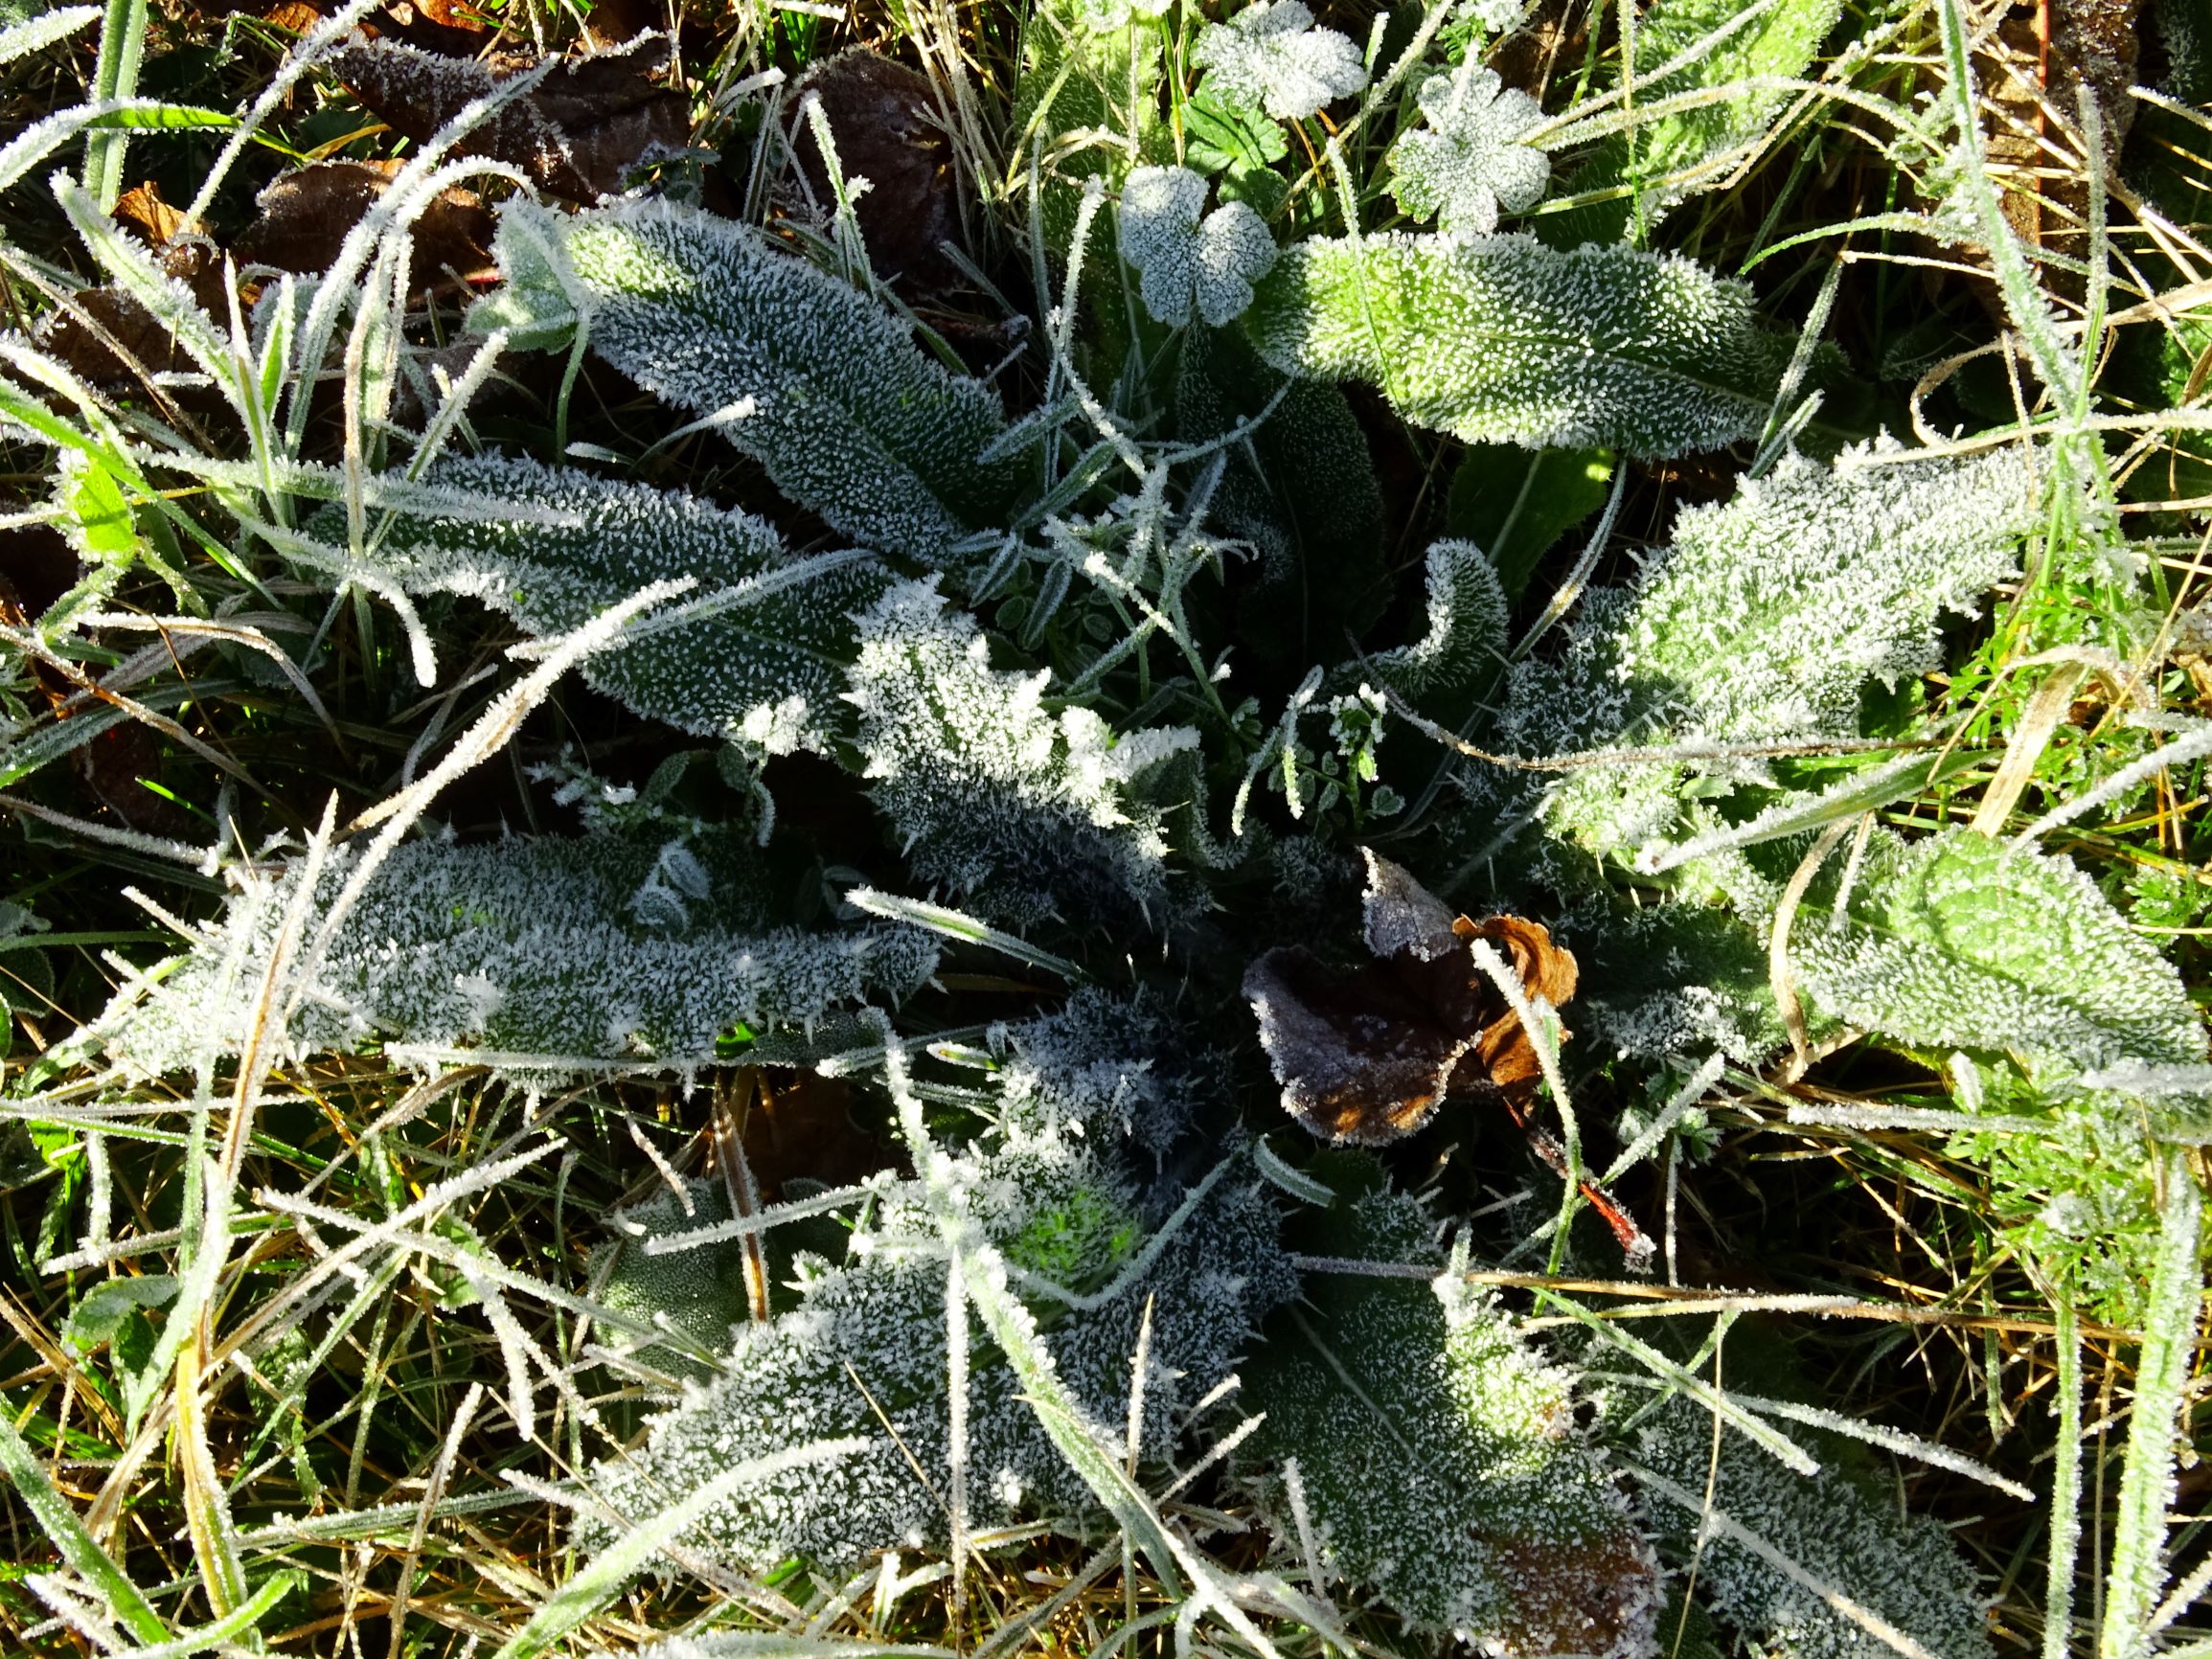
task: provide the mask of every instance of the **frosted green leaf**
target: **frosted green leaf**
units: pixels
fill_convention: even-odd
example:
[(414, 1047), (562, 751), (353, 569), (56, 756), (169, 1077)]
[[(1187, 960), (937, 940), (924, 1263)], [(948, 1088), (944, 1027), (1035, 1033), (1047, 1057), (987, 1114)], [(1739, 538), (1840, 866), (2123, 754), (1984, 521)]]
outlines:
[(688, 1179), (682, 1196), (664, 1189), (643, 1202), (615, 1211), (609, 1219), (615, 1238), (594, 1260), (593, 1279), (601, 1305), (662, 1327), (669, 1337), (626, 1350), (663, 1374), (694, 1381), (708, 1381), (715, 1370), (705, 1357), (727, 1352), (737, 1329), (751, 1319), (744, 1240), (734, 1238), (678, 1252), (655, 1253), (652, 1240), (726, 1222), (731, 1216), (727, 1186), (721, 1181)]
[(860, 712), (857, 744), (873, 798), (893, 821), (914, 872), (988, 915), (1019, 925), (1058, 913), (1072, 918), (1125, 917), (1147, 910), (1164, 896), (1166, 843), (1158, 811), (1141, 802), (1137, 786), (1148, 772), (1198, 741), (1189, 728), (1157, 728), (1117, 736), (1089, 709), (1072, 706), (1055, 715), (1042, 706), (1048, 670), (1026, 675), (991, 669), (988, 639), (969, 615), (947, 609), (932, 580), (897, 585), (858, 618), (860, 649), (848, 695)]
[(1218, 95), (1282, 120), (1303, 120), (1334, 100), (1357, 94), (1367, 81), (1357, 44), (1336, 31), (1313, 27), (1312, 13), (1300, 0), (1263, 0), (1246, 6), (1224, 24), (1207, 24), (1190, 54), (1193, 64), (1209, 71), (1206, 84)]
[[(1899, 459), (1893, 446), (1849, 451), (1831, 466), (1790, 455), (1726, 504), (1688, 508), (1678, 514), (1671, 546), (1652, 558), (1636, 585), (1587, 594), (1560, 657), (1516, 665), (1493, 740), (1515, 754), (1548, 755), (1624, 744), (1791, 741), (1858, 735), (1860, 691), (1870, 679), (1891, 684), (1939, 666), (1938, 622), (1946, 612), (1970, 612), (2014, 567), (2019, 536), (2037, 523), (2037, 496), (2028, 455), (2013, 449), (1962, 458)], [(1596, 853), (1634, 848), (1673, 828), (1680, 810), (1681, 768), (1642, 764), (1583, 768), (1547, 785), (1546, 822)]]
[(516, 199), (503, 209), (495, 249), (508, 285), (470, 311), (471, 329), (506, 328), (541, 344), (582, 326), (594, 352), (649, 391), (691, 414), (713, 418), (716, 431), (764, 466), (780, 489), (842, 534), (874, 547), (936, 563), (968, 533), (993, 522), (1014, 489), (1015, 464), (977, 461), (1005, 426), (995, 393), (923, 355), (904, 325), (873, 300), (799, 258), (771, 248), (751, 227), (661, 200), (628, 200), (569, 216)]
[[(1013, 1286), (1029, 1300), (1057, 1373), (1095, 1422), (1126, 1425), (1133, 1357), (1149, 1300), (1152, 1323), (1137, 1462), (1156, 1466), (1174, 1453), (1182, 1419), (1229, 1375), (1257, 1317), (1293, 1292), (1295, 1280), (1275, 1239), (1277, 1219), (1245, 1163), (1216, 1182), (1171, 1232), (1166, 1225), (1181, 1188), (1150, 1198), (1110, 1125), (1121, 1080), (1146, 1073), (1146, 1057), (1113, 1041), (1114, 1022), (1098, 1018), (1083, 1031), (1019, 1026), (1009, 1033), (1004, 1122), (956, 1157), (976, 1223), (1013, 1267), (1033, 1277)], [(640, 1450), (604, 1462), (587, 1477), (597, 1493), (631, 1516), (653, 1512), (737, 1464), (829, 1434), (869, 1434), (876, 1447), (835, 1466), (772, 1478), (704, 1519), (687, 1544), (761, 1571), (793, 1557), (829, 1570), (846, 1569), (886, 1549), (941, 1547), (946, 1542), (950, 1441), (944, 1254), (917, 1243), (937, 1237), (920, 1183), (892, 1183), (860, 1218), (840, 1260), (802, 1255), (796, 1261), (797, 1307), (767, 1324), (739, 1329), (717, 1375), (653, 1422)], [(982, 1528), (1038, 1512), (1090, 1515), (1096, 1500), (1046, 1434), (1002, 1353), (972, 1328), (966, 1420), (969, 1524)], [(577, 1541), (589, 1549), (606, 1537), (603, 1524), (582, 1518)], [(1051, 1052), (1032, 1057), (1033, 1034)]]
[(1414, 1201), (1383, 1191), (1346, 1195), (1376, 1176), (1340, 1178), (1364, 1162), (1328, 1160), (1316, 1167), (1341, 1195), (1297, 1243), (1335, 1258), (1418, 1263), (1440, 1271), (1436, 1282), (1311, 1272), (1300, 1309), (1270, 1321), (1265, 1342), (1241, 1367), (1240, 1412), (1267, 1414), (1238, 1456), (1280, 1539), (1298, 1537), (1284, 1465), (1294, 1458), (1324, 1571), (1380, 1592), (1386, 1604), (1426, 1634), (1451, 1633), (1488, 1651), (1630, 1656), (1649, 1653), (1661, 1591), (1657, 1566), (1609, 1476), (1576, 1429), (1570, 1376), (1539, 1358), (1495, 1300), (1442, 1270), (1430, 1219)]
[(2204, 1060), (2205, 1034), (2180, 977), (2149, 941), (2133, 932), (2070, 859), (2045, 856), (1966, 830), (1951, 830), (1912, 844), (1880, 831), (1851, 895), (1845, 924), (1830, 929), (1825, 917), (1801, 915), (1791, 935), (1792, 964), (1803, 989), (1842, 1019), (1923, 1049), (2014, 1050), (2064, 1072), (2095, 1069), (2131, 1059), (2173, 1065)]
[(820, 750), (842, 725), (844, 675), (857, 649), (850, 616), (882, 593), (890, 579), (872, 556), (849, 552), (795, 558), (768, 524), (698, 499), (515, 458), (486, 456), (445, 462), (430, 482), (467, 502), (467, 516), (400, 515), (370, 556), (412, 591), (467, 594), (509, 615), (534, 635), (562, 634), (655, 580), (693, 576), (698, 584), (676, 619), (641, 629), (621, 650), (597, 655), (582, 670), (587, 681), (640, 714), (703, 737), (739, 738), (778, 753), (801, 746)]
[(1503, 88), (1496, 73), (1471, 59), (1449, 73), (1428, 76), (1416, 93), (1426, 125), (1403, 135), (1391, 153), (1395, 198), (1408, 216), (1417, 219), (1438, 218), (1443, 234), (1459, 241), (1494, 232), (1501, 212), (1521, 214), (1540, 201), (1551, 170), (1548, 156), (1519, 141), (1544, 118), (1539, 104), (1523, 90)]
[[(807, 1026), (855, 1001), (910, 994), (935, 970), (935, 947), (916, 930), (867, 928), (813, 933), (776, 924), (757, 853), (729, 837), (659, 844), (603, 835), (570, 839), (542, 836), (467, 846), (430, 839), (404, 844), (383, 864), (340, 927), (314, 981), (301, 989), (287, 1034), (293, 1053), (344, 1051), (372, 1038), (436, 1053), (477, 1049), (501, 1071), (543, 1082), (618, 1068), (690, 1068), (714, 1061), (718, 1035), (735, 1027)], [(237, 1052), (253, 1007), (238, 987), (258, 985), (299, 878), (298, 868), (243, 888), (201, 943), (141, 1001), (127, 990), (101, 1020), (112, 1057), (143, 1076), (191, 1067), (204, 1051)], [(353, 865), (354, 848), (332, 853), (308, 918), (308, 937)], [(235, 980), (224, 974), (226, 955), (239, 963)]]
[(1420, 701), (1469, 692), (1503, 665), (1509, 608), (1496, 573), (1485, 552), (1471, 541), (1446, 538), (1430, 544), (1425, 560), (1427, 630), (1417, 643), (1373, 655), (1362, 670), (1378, 674), (1407, 697)]
[[(1699, 1597), (1743, 1636), (1748, 1648), (1783, 1659), (1895, 1659), (1896, 1649), (1824, 1598), (1814, 1585), (1833, 1591), (1918, 1644), (1933, 1659), (1991, 1659), (1985, 1598), (1944, 1527), (1928, 1517), (1901, 1515), (1894, 1491), (1867, 1490), (1834, 1466), (1811, 1477), (1799, 1475), (1733, 1431), (1715, 1439), (1711, 1416), (1679, 1396), (1660, 1408), (1640, 1434), (1640, 1460), (1680, 1494), (1649, 1497), (1646, 1507), (1683, 1555), (1698, 1553)], [(1710, 1481), (1710, 1507), (1796, 1566), (1805, 1577), (1787, 1574), (1730, 1529), (1709, 1526), (1698, 1536)]]
[(1207, 324), (1219, 328), (1242, 314), (1252, 302), (1252, 284), (1272, 267), (1278, 248), (1258, 214), (1242, 202), (1227, 202), (1200, 219), (1207, 190), (1205, 179), (1181, 167), (1147, 167), (1134, 170), (1124, 182), (1119, 219), (1119, 250), (1124, 261), (1141, 273), (1140, 292), (1148, 311), (1158, 322), (1178, 327), (1190, 322), (1194, 307)]
[(1534, 447), (1608, 445), (1641, 458), (1720, 447), (1756, 433), (1764, 420), (1787, 349), (1755, 323), (1748, 288), (1715, 277), (1687, 259), (1605, 245), (1560, 252), (1524, 236), (1497, 236), (1461, 242), (1438, 236), (1387, 235), (1352, 239), (1311, 239), (1288, 249), (1262, 284), (1244, 326), (1263, 355), (1285, 373), (1362, 380), (1380, 387), (1403, 418), (1469, 442), (1511, 442)]

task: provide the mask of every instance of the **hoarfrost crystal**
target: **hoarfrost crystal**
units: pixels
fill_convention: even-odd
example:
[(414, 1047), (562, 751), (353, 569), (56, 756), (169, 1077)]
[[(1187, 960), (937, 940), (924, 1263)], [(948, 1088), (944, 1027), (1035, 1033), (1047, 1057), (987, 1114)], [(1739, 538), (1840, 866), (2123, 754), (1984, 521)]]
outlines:
[(1357, 45), (1334, 30), (1314, 28), (1311, 11), (1299, 0), (1264, 0), (1243, 10), (1226, 24), (1207, 25), (1192, 53), (1192, 62), (1210, 71), (1207, 84), (1233, 102), (1259, 108), (1281, 121), (1310, 117), (1326, 103), (1359, 92), (1367, 80)]
[(1405, 133), (1393, 151), (1394, 193), (1402, 208), (1414, 219), (1439, 218), (1443, 234), (1462, 241), (1495, 230), (1501, 211), (1520, 214), (1541, 199), (1549, 175), (1549, 157), (1520, 140), (1544, 118), (1538, 102), (1519, 88), (1504, 89), (1495, 72), (1471, 61), (1447, 75), (1430, 76), (1416, 94), (1428, 128)]

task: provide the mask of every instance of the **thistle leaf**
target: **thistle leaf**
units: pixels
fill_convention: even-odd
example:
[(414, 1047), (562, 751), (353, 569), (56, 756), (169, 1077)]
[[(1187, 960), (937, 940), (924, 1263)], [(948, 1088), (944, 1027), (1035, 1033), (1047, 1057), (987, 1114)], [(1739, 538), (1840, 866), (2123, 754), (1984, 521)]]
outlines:
[(1496, 571), (1485, 552), (1471, 541), (1446, 538), (1431, 544), (1425, 561), (1427, 631), (1418, 642), (1370, 657), (1365, 668), (1426, 708), (1443, 698), (1457, 707), (1504, 663), (1509, 607)]
[(848, 695), (861, 713), (857, 741), (873, 798), (895, 823), (915, 873), (950, 890), (972, 907), (1017, 925), (1059, 913), (1074, 918), (1130, 915), (1150, 907), (1165, 894), (1165, 842), (1159, 812), (1142, 802), (1137, 785), (1148, 772), (1198, 741), (1189, 728), (1159, 728), (1117, 736), (1088, 708), (1071, 707), (1055, 716), (1042, 706), (1048, 671), (1028, 675), (992, 670), (986, 637), (970, 616), (946, 607), (932, 580), (896, 585), (857, 619), (861, 646)]
[(509, 615), (534, 635), (561, 634), (651, 582), (681, 575), (696, 577), (700, 592), (684, 616), (586, 664), (584, 678), (636, 712), (703, 737), (740, 738), (779, 753), (799, 746), (821, 750), (849, 718), (840, 698), (857, 646), (850, 615), (878, 598), (891, 580), (873, 557), (848, 551), (796, 559), (770, 525), (697, 499), (514, 458), (485, 456), (445, 462), (429, 482), (467, 504), (466, 516), (400, 513), (374, 554), (411, 592), (440, 591), (472, 596)]
[(993, 522), (1012, 493), (1017, 463), (979, 464), (977, 457), (1004, 429), (998, 399), (990, 389), (924, 356), (905, 326), (871, 299), (801, 259), (775, 250), (749, 227), (663, 201), (634, 199), (567, 216), (520, 200), (504, 208), (494, 249), (508, 286), (470, 311), (471, 329), (503, 328), (540, 345), (581, 326), (597, 354), (664, 400), (715, 422), (716, 431), (762, 464), (780, 489), (840, 532), (870, 546), (939, 564), (969, 531)]
[[(1291, 1293), (1296, 1281), (1274, 1239), (1278, 1221), (1242, 1158), (1179, 1216), (1146, 1199), (1118, 1134), (1102, 1133), (1124, 1106), (1125, 1084), (1146, 1074), (1145, 1057), (1127, 1053), (1129, 1029), (1102, 1016), (1077, 1030), (1059, 1020), (1011, 1031), (1000, 1124), (954, 1157), (978, 1226), (1011, 1269), (1060, 1379), (1095, 1422), (1127, 1423), (1132, 1360), (1149, 1302), (1152, 1326), (1136, 1461), (1154, 1466), (1172, 1453), (1181, 1420), (1230, 1373), (1254, 1319)], [(718, 1375), (653, 1422), (641, 1451), (612, 1458), (592, 1472), (593, 1488), (620, 1512), (647, 1513), (736, 1466), (826, 1435), (869, 1434), (877, 1446), (833, 1467), (763, 1481), (701, 1519), (687, 1541), (762, 1571), (792, 1557), (827, 1569), (847, 1568), (879, 1551), (945, 1544), (951, 1438), (944, 1255), (913, 1244), (935, 1236), (920, 1181), (888, 1185), (857, 1224), (843, 1259), (797, 1258), (798, 1307), (770, 1323), (739, 1329)], [(965, 1427), (970, 1524), (992, 1526), (1027, 1512), (1094, 1513), (1091, 1492), (1053, 1443), (1002, 1352), (976, 1334), (969, 1359)], [(589, 1548), (608, 1535), (600, 1521), (581, 1520), (577, 1541)], [(1033, 1034), (1051, 1052), (1032, 1064)]]
[[(598, 834), (577, 839), (531, 837), (467, 847), (430, 839), (404, 844), (383, 864), (340, 926), (312, 982), (300, 989), (287, 1034), (296, 1053), (345, 1051), (373, 1036), (420, 1051), (480, 1050), (499, 1071), (539, 1084), (613, 1070), (687, 1068), (714, 1061), (718, 1036), (735, 1027), (810, 1026), (834, 1009), (875, 995), (904, 997), (935, 970), (935, 946), (915, 930), (861, 928), (813, 934), (776, 924), (759, 856), (733, 837), (665, 846)], [(244, 888), (211, 932), (158, 986), (124, 993), (101, 1022), (112, 1057), (142, 1076), (191, 1067), (206, 1049), (236, 1053), (251, 1010), (234, 985), (262, 971), (300, 876), (295, 870)], [(352, 848), (330, 857), (310, 920), (317, 920), (353, 867)]]
[(1649, 1650), (1661, 1591), (1657, 1565), (1605, 1469), (1574, 1430), (1570, 1378), (1537, 1357), (1492, 1297), (1471, 1291), (1436, 1255), (1431, 1221), (1414, 1201), (1383, 1190), (1367, 1160), (1332, 1155), (1314, 1166), (1340, 1193), (1334, 1207), (1302, 1225), (1300, 1246), (1339, 1259), (1420, 1264), (1441, 1270), (1436, 1281), (1310, 1273), (1303, 1307), (1271, 1320), (1263, 1345), (1241, 1367), (1240, 1409), (1267, 1416), (1240, 1450), (1240, 1465), (1282, 1536), (1296, 1536), (1283, 1466), (1294, 1458), (1324, 1570), (1374, 1588), (1415, 1627), (1515, 1654), (1639, 1654)]
[(1352, 240), (1312, 239), (1287, 249), (1258, 290), (1244, 325), (1263, 356), (1288, 374), (1361, 380), (1380, 386), (1403, 418), (1469, 442), (1508, 442), (1533, 446), (1611, 445), (1636, 457), (1660, 457), (1722, 446), (1760, 430), (1788, 346), (1755, 323), (1748, 288), (1715, 277), (1688, 260), (1602, 245), (1557, 251), (1522, 235), (1481, 237), (1460, 243), (1439, 236), (1387, 235)]
[(2046, 857), (1961, 828), (1909, 845), (1883, 831), (1871, 847), (1839, 927), (1808, 916), (1792, 930), (1792, 959), (1802, 987), (1840, 1018), (1915, 1046), (1939, 1050), (2017, 1050), (2063, 1071), (2088, 1070), (2132, 1059), (2158, 1064), (2201, 1063), (2207, 1054), (2204, 1031), (2179, 976), (2151, 943), (2132, 931), (2085, 875), (2064, 857)]
[[(1715, 1440), (1711, 1418), (1693, 1403), (1678, 1398), (1662, 1407), (1641, 1433), (1641, 1460), (1658, 1478), (1650, 1507), (1673, 1542), (1697, 1552), (1699, 1594), (1758, 1651), (1786, 1659), (1893, 1659), (1895, 1648), (1866, 1626), (1869, 1620), (1887, 1624), (1936, 1659), (1987, 1659), (1992, 1651), (1981, 1597), (1972, 1572), (1941, 1525), (1928, 1518), (1900, 1516), (1895, 1495), (1869, 1493), (1836, 1467), (1803, 1477), (1732, 1432)], [(1699, 1522), (1710, 1511), (1727, 1516), (1729, 1525)], [(1860, 1613), (1857, 1620), (1836, 1603), (1839, 1596)]]

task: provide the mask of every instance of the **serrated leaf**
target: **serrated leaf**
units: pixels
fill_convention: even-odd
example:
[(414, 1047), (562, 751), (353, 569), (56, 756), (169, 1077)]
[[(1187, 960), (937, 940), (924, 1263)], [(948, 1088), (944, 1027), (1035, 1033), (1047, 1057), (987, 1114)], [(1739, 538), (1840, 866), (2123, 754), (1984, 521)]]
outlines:
[[(430, 839), (401, 845), (378, 870), (340, 927), (290, 1016), (289, 1040), (300, 1053), (344, 1051), (373, 1037), (440, 1054), (480, 1050), (496, 1070), (538, 1083), (616, 1069), (676, 1069), (713, 1062), (718, 1034), (734, 1027), (809, 1026), (837, 1008), (877, 996), (898, 1000), (933, 972), (937, 952), (926, 937), (909, 929), (855, 928), (812, 933), (778, 923), (759, 853), (728, 834), (659, 844), (607, 834), (573, 838), (531, 836), (467, 847)], [(112, 1057), (140, 1076), (190, 1067), (208, 1046), (235, 1053), (250, 1012), (224, 963), (235, 951), (247, 984), (262, 970), (300, 876), (296, 869), (239, 892), (208, 937), (139, 1002), (127, 991), (102, 1022)], [(354, 866), (352, 846), (331, 856), (313, 908), (320, 913)]]
[(2149, 941), (2134, 933), (2070, 859), (2043, 855), (1961, 828), (1907, 845), (1884, 830), (1870, 848), (1841, 925), (1831, 928), (1825, 915), (1800, 915), (1790, 943), (1798, 983), (1814, 1000), (1843, 1020), (1921, 1049), (2017, 1051), (2061, 1072), (2085, 1071), (2132, 1059), (2157, 1064), (2191, 1064), (2206, 1057), (2205, 1033), (2179, 975)]
[(1403, 418), (1470, 442), (1505, 442), (1535, 447), (1606, 445), (1642, 459), (1714, 448), (1758, 433), (1788, 348), (1754, 320), (1750, 291), (1682, 258), (1599, 245), (1561, 252), (1518, 234), (1455, 241), (1437, 236), (1388, 235), (1351, 239), (1311, 239), (1287, 249), (1259, 290), (1244, 326), (1263, 356), (1287, 373), (1364, 381), (1379, 386)]
[(471, 329), (507, 328), (540, 344), (580, 324), (597, 354), (674, 407), (714, 420), (715, 431), (763, 465), (781, 490), (843, 534), (878, 548), (939, 564), (969, 531), (994, 522), (1013, 493), (1018, 463), (979, 464), (978, 456), (1005, 428), (996, 394), (924, 355), (904, 324), (872, 299), (790, 253), (776, 251), (752, 228), (662, 200), (631, 200), (566, 216), (517, 199), (504, 208), (494, 249), (509, 286), (470, 312)]

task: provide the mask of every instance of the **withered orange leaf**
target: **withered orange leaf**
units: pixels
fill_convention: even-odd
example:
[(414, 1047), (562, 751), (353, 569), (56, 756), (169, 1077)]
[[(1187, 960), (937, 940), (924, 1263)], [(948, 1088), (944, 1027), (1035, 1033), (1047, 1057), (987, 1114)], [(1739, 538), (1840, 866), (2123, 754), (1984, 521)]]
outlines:
[(1366, 942), (1372, 960), (1347, 971), (1331, 968), (1303, 946), (1277, 947), (1252, 964), (1243, 981), (1288, 1109), (1313, 1133), (1334, 1141), (1380, 1145), (1418, 1130), (1447, 1094), (1489, 1092), (1517, 1105), (1533, 1094), (1541, 1067), (1518, 1015), (1472, 958), (1471, 942), (1488, 939), (1506, 955), (1531, 995), (1558, 1007), (1573, 996), (1578, 973), (1573, 955), (1554, 943), (1541, 923), (1504, 915), (1479, 923), (1452, 915), (1404, 870), (1370, 852), (1364, 906)]

